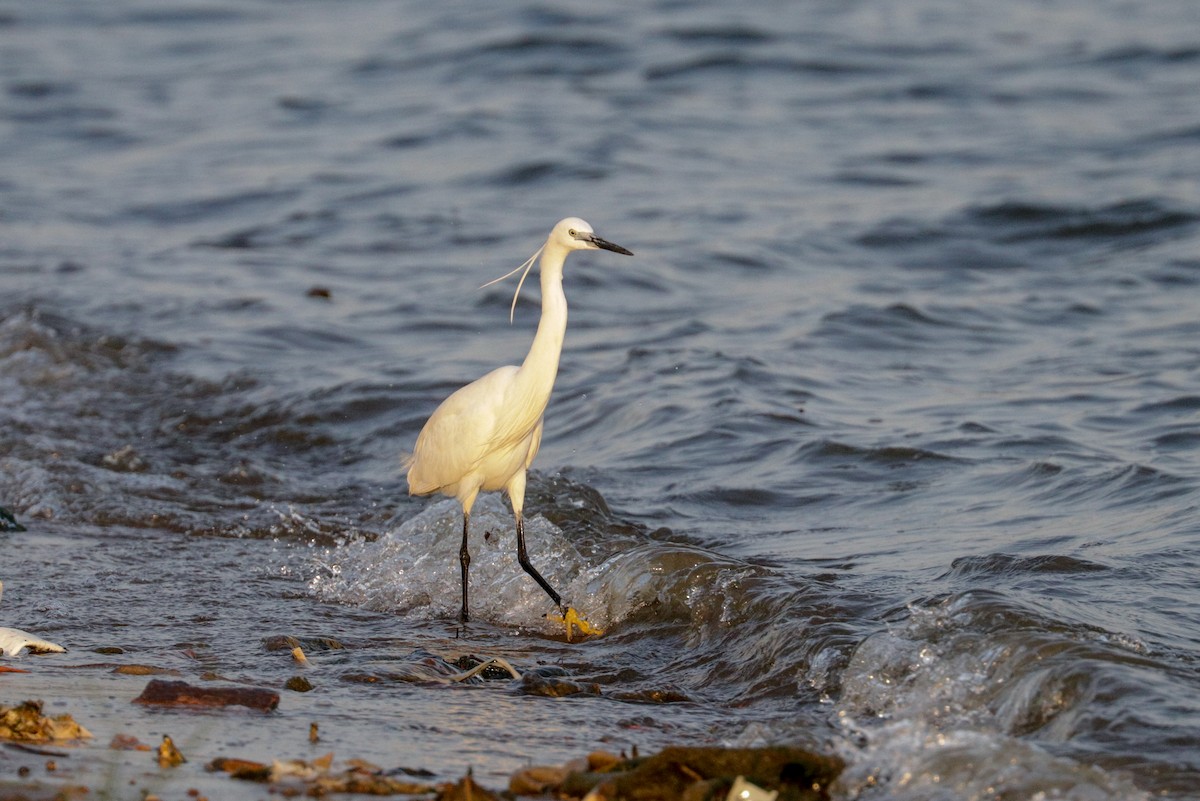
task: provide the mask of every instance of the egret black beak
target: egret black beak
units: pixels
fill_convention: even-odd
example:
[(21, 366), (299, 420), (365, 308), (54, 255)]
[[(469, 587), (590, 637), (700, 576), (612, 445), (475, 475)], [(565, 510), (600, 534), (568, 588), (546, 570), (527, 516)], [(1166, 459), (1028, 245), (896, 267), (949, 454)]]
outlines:
[(589, 242), (599, 248), (625, 255), (634, 255), (631, 251), (627, 249), (592, 234), (588, 234), (580, 237), (579, 238)]

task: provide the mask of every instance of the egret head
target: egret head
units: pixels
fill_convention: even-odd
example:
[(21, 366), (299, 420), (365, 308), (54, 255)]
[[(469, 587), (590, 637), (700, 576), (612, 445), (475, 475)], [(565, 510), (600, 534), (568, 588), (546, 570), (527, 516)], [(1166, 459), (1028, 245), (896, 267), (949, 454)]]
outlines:
[(546, 245), (556, 245), (568, 250), (603, 249), (626, 255), (634, 255), (629, 250), (596, 236), (590, 224), (578, 217), (568, 217), (558, 222), (552, 230)]
[(585, 221), (576, 217), (568, 217), (558, 222), (551, 231), (545, 243), (524, 263), (505, 275), (484, 284), (481, 288), (494, 284), (518, 272), (522, 272), (510, 309), (510, 322), (512, 321), (518, 297), (527, 275), (538, 257), (545, 253), (560, 277), (564, 259), (569, 252), (574, 250), (603, 249), (622, 254), (633, 256), (632, 252), (595, 235), (591, 226)]

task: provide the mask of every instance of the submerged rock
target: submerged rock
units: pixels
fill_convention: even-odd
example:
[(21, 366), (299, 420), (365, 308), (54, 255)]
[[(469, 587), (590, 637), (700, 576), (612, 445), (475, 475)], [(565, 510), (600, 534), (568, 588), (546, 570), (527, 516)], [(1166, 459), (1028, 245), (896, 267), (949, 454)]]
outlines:
[(306, 678), (302, 676), (293, 676), (286, 681), (284, 685), (286, 689), (297, 692), (310, 692), (313, 688), (312, 683)]
[(583, 684), (555, 676), (547, 676), (534, 672), (528, 672), (521, 677), (521, 692), (529, 695), (555, 698), (581, 694), (588, 695), (601, 695), (601, 690), (597, 683)]
[(137, 664), (129, 664), (125, 665), (118, 665), (111, 671), (115, 674), (140, 676), (153, 675), (165, 675), (178, 676), (182, 674), (177, 670), (157, 667), (149, 665)]
[(281, 696), (275, 691), (251, 687), (200, 687), (180, 681), (151, 680), (133, 703), (165, 706), (215, 708), (233, 705), (239, 705), (263, 711), (273, 711), (278, 705)]
[(110, 750), (135, 751), (149, 751), (154, 750), (152, 747), (142, 742), (135, 736), (121, 733), (117, 733), (113, 737), (108, 746)]
[(295, 649), (311, 651), (342, 650), (346, 647), (335, 638), (318, 636), (298, 638), (291, 635), (272, 635), (263, 638), (263, 646), (266, 651), (271, 652), (282, 650), (287, 650), (294, 653)]

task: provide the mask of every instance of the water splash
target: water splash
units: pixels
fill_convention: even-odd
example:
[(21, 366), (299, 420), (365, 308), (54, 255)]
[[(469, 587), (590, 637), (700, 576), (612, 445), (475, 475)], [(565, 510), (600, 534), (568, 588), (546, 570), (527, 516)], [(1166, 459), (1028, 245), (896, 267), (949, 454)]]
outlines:
[[(310, 591), (323, 601), (360, 606), (377, 611), (391, 611), (416, 620), (456, 619), (461, 599), (458, 551), (461, 540), (462, 512), (457, 501), (448, 500), (437, 503), (372, 541), (361, 540), (336, 549), (325, 549), (316, 556), (318, 572), (309, 582)], [(513, 516), (498, 495), (486, 495), (478, 501), (471, 515), (471, 613), (473, 620), (504, 626), (550, 631), (555, 627), (542, 618), (554, 609), (547, 597), (517, 563)], [(593, 601), (582, 557), (558, 527), (539, 515), (526, 520), (525, 531), (530, 558), (553, 586), (585, 616), (603, 626), (608, 623)]]
[(1073, 627), (1043, 617), (993, 592), (971, 592), (909, 607), (903, 620), (861, 641), (842, 676), (842, 693), (836, 718), (850, 738), (844, 748), (850, 767), (840, 781), (850, 797), (866, 796), (872, 788), (886, 785), (888, 799), (1060, 798), (1064, 799), (1147, 798), (1126, 776), (1075, 758), (1094, 723), (1090, 711), (1103, 700), (1105, 680), (1145, 658), (1084, 627)]

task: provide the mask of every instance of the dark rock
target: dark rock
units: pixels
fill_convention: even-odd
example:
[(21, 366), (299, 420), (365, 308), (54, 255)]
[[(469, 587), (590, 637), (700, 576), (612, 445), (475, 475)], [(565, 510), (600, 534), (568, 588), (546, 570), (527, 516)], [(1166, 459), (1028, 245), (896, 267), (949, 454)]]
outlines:
[(307, 692), (312, 690), (313, 686), (309, 680), (302, 676), (294, 676), (285, 681), (285, 688), (296, 692)]
[(535, 672), (530, 672), (522, 675), (521, 680), (521, 692), (528, 695), (556, 698), (580, 694), (597, 695), (601, 694), (599, 685), (594, 683), (588, 684), (583, 684), (561, 678), (543, 676)]
[(18, 523), (14, 515), (5, 508), (0, 507), (0, 531), (10, 531), (21, 532), (26, 531), (25, 527)]
[(180, 681), (151, 680), (140, 695), (132, 702), (142, 704), (181, 707), (218, 708), (233, 705), (243, 706), (262, 711), (271, 711), (277, 708), (280, 698), (279, 694), (271, 690), (249, 687), (199, 687)]
[(264, 648), (268, 652), (283, 650), (291, 651), (297, 647), (301, 647), (306, 651), (317, 651), (340, 650), (346, 648), (341, 642), (331, 637), (318, 637), (320, 636), (298, 638), (290, 635), (272, 635), (262, 639)]

